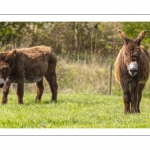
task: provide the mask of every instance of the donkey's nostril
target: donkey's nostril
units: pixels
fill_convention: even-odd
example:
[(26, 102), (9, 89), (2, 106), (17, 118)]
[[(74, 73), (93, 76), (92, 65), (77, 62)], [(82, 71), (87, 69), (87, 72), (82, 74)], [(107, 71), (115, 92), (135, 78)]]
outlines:
[(136, 70), (131, 70), (130, 69), (131, 73), (134, 73), (138, 71)]
[(131, 69), (133, 70), (130, 70), (131, 75), (133, 75), (134, 76), (137, 72), (137, 70), (135, 69)]
[(4, 83), (0, 84), (0, 88), (3, 88), (4, 84), (2, 84)]

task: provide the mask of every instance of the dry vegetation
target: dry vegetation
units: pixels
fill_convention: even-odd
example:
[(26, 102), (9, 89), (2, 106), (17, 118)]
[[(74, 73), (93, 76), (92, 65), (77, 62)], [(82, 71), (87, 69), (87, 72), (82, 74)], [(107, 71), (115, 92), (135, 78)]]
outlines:
[[(112, 64), (108, 64), (102, 63), (100, 64), (96, 62), (93, 62), (88, 64), (84, 62), (67, 62), (67, 60), (61, 59), (60, 59), (58, 63), (57, 69), (57, 73), (59, 88), (60, 92), (75, 92), (88, 93), (92, 93), (107, 94), (109, 89), (109, 83), (110, 65)], [(113, 75), (113, 79), (114, 81), (114, 77)]]
[[(71, 61), (68, 59), (67, 58), (63, 59), (59, 57), (58, 56), (58, 61), (57, 68), (56, 73), (57, 71), (57, 77), (59, 89), (58, 94), (61, 93), (87, 93), (104, 94), (108, 94), (109, 92), (109, 84), (110, 68), (111, 64), (107, 63), (99, 63), (95, 61), (89, 63), (77, 61)], [(114, 70), (112, 70), (112, 94), (120, 93), (120, 87), (116, 81), (115, 80), (114, 74)], [(25, 84), (25, 91), (28, 92), (35, 92), (35, 85), (34, 83), (32, 84)], [(45, 86), (44, 92), (49, 92), (49, 85), (48, 85), (46, 80), (44, 80), (44, 88)], [(12, 89), (15, 88), (15, 84), (13, 84)]]
[[(89, 63), (82, 61), (74, 61), (67, 59), (69, 58), (64, 58), (58, 57), (57, 71), (56, 69), (57, 74), (58, 86), (59, 86), (58, 90), (58, 94), (66, 94), (81, 93), (90, 94), (88, 93), (95, 94), (99, 94), (108, 95), (109, 93), (109, 84), (110, 68), (111, 64), (113, 67), (113, 63), (108, 63), (101, 61), (92, 61)], [(112, 69), (112, 78), (111, 95), (122, 95), (122, 91), (120, 85), (116, 82), (114, 74), (114, 69)], [(33, 84), (29, 83), (31, 84), (25, 84), (25, 92), (34, 92), (36, 91), (36, 87), (34, 83)], [(149, 96), (150, 82), (150, 78), (147, 83), (143, 93), (145, 96)], [(49, 85), (48, 85), (46, 80), (44, 80), (44, 93), (48, 93), (49, 91)], [(16, 91), (12, 89), (16, 88), (15, 87), (14, 83), (10, 90), (14, 92)]]

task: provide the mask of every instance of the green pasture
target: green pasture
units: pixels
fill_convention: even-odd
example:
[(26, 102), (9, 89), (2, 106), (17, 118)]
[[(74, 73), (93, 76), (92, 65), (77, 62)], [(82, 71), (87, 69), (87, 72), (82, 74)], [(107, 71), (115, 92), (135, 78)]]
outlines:
[(0, 128), (150, 128), (150, 100), (149, 96), (144, 96), (141, 102), (141, 114), (133, 114), (125, 115), (123, 112), (124, 107), (123, 104), (122, 96), (93, 94), (92, 93), (86, 94), (81, 93), (79, 94), (74, 93), (62, 94), (60, 93), (58, 96), (58, 103), (50, 103), (49, 98), (50, 100), (50, 95), (45, 93), (40, 103), (34, 103), (35, 93), (26, 93), (24, 96), (24, 105), (18, 105), (16, 100), (17, 96), (13, 93), (10, 93), (8, 103), (5, 105), (0, 105)]
[[(124, 115), (124, 108), (122, 92), (120, 85), (116, 81), (114, 75), (114, 70), (112, 70), (111, 85), (111, 93), (109, 96), (110, 82), (110, 64), (104, 63), (100, 64), (96, 62), (89, 63), (75, 62), (71, 62), (64, 59), (58, 59), (57, 71), (58, 89), (58, 103), (50, 103), (51, 94), (47, 83), (44, 78), (44, 92), (40, 103), (35, 103), (36, 89), (35, 84), (25, 84), (25, 91), (23, 99), (25, 104), (19, 106), (17, 103), (16, 89), (16, 85), (11, 86), (9, 95), (8, 96), (8, 102), (5, 106), (0, 104), (0, 128), (149, 128), (150, 126), (150, 79), (149, 79), (143, 92), (143, 95), (141, 103), (141, 114), (134, 114)], [(2, 90), (0, 88), (0, 101), (2, 96), (1, 92)]]

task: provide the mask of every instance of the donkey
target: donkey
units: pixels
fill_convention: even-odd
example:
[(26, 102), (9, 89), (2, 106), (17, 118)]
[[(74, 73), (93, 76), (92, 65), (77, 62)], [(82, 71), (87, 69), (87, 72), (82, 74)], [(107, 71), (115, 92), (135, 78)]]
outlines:
[(0, 53), (0, 88), (3, 88), (2, 93), (2, 104), (8, 103), (7, 102), (7, 97), (11, 83), (17, 83), (17, 88), (18, 104), (23, 104), (24, 87), (24, 83), (31, 83), (35, 82), (37, 87), (37, 92), (36, 101), (40, 101), (43, 93), (44, 88), (43, 83), (43, 77), (45, 77), (49, 84), (52, 94), (52, 100), (53, 102), (57, 102), (57, 88), (58, 88), (56, 76), (56, 69), (57, 59), (54, 53), (50, 47), (44, 46), (37, 46), (33, 47), (17, 49), (14, 49), (7, 52)]
[(142, 92), (149, 77), (149, 70), (150, 72), (149, 61), (150, 59), (149, 54), (145, 48), (143, 47), (145, 46), (140, 45), (146, 34), (146, 32), (145, 30), (140, 33), (136, 39), (130, 39), (120, 30), (118, 30), (119, 35), (122, 39), (124, 42), (124, 44), (118, 55), (114, 64), (115, 74), (116, 79), (119, 84), (121, 84), (121, 85), (123, 92), (124, 108), (124, 112), (125, 114), (130, 113), (140, 113), (140, 103), (142, 96)]

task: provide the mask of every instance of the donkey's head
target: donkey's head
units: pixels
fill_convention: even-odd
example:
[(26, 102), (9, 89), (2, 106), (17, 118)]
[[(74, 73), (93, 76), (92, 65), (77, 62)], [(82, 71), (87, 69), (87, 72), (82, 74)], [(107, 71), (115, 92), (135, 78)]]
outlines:
[(132, 76), (132, 77), (137, 75), (138, 73), (139, 62), (140, 52), (141, 54), (140, 45), (141, 41), (143, 40), (146, 34), (146, 31), (145, 30), (140, 33), (136, 39), (130, 39), (120, 30), (118, 30), (118, 32), (120, 36), (123, 40), (125, 45), (124, 46), (124, 51), (123, 56), (124, 54), (123, 58), (124, 56), (124, 62), (127, 68), (129, 75)]
[(16, 52), (17, 51), (13, 50), (8, 52), (2, 53), (0, 53), (0, 87), (1, 89), (4, 85), (6, 78), (9, 77), (10, 73), (11, 73), (10, 62), (10, 61)]

